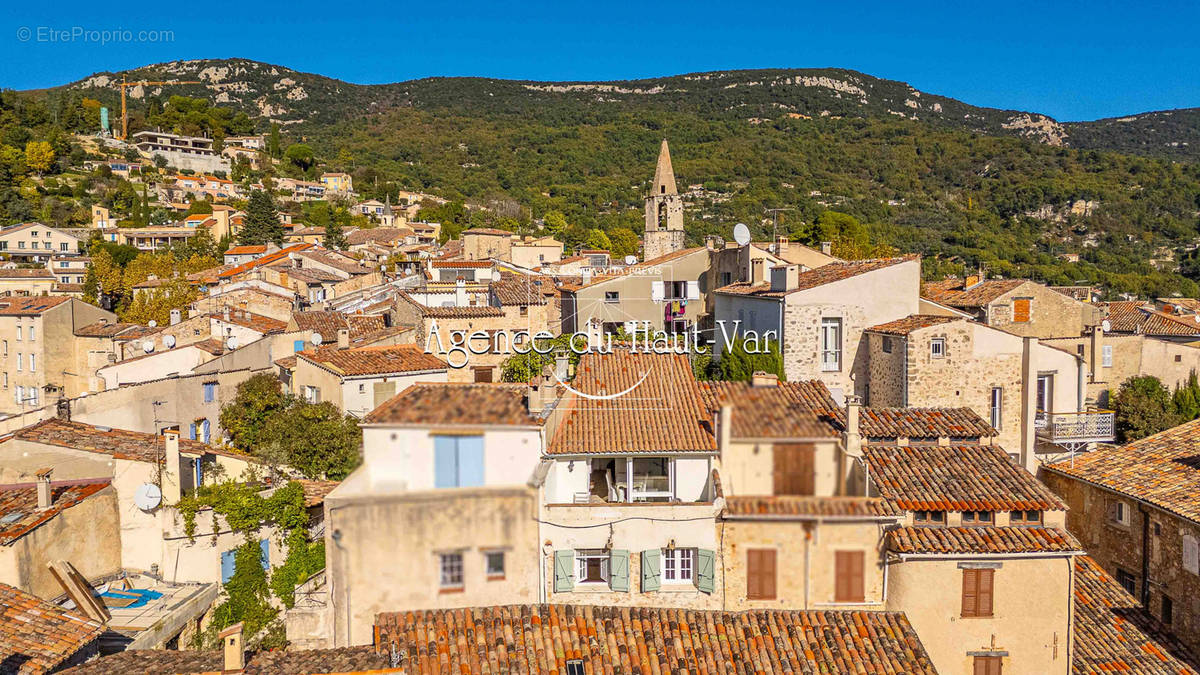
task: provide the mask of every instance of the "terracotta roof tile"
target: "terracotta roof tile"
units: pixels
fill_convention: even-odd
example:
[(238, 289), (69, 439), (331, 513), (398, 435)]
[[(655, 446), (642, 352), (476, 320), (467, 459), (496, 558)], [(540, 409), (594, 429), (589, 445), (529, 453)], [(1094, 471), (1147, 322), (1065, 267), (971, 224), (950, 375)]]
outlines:
[(925, 328), (965, 320), (961, 317), (934, 315), (913, 315), (896, 320), (870, 327), (865, 330), (890, 335), (905, 336), (917, 330)]
[(377, 315), (349, 315), (334, 311), (313, 311), (296, 312), (292, 315), (298, 330), (309, 330), (320, 334), (323, 342), (328, 343), (336, 343), (339, 330), (347, 328), (350, 332), (350, 338), (352, 342), (366, 334), (382, 330), (386, 327), (384, 317)]
[(527, 385), (518, 384), (417, 383), (382, 404), (364, 418), (365, 424), (400, 424), (430, 426), (464, 425), (489, 426), (540, 426), (544, 421), (529, 414), (526, 401)]
[(694, 377), (687, 356), (675, 354), (634, 354), (625, 349), (616, 348), (611, 354), (587, 353), (582, 356), (570, 386), (587, 395), (611, 395), (628, 390), (628, 394), (612, 399), (591, 399), (568, 395), (569, 406), (547, 450), (548, 454), (644, 453), (690, 451), (713, 452), (717, 449), (712, 427), (713, 416)]
[(322, 367), (343, 376), (378, 375), (436, 370), (446, 371), (449, 367), (445, 362), (415, 345), (378, 346), (340, 349), (335, 346), (323, 346), (317, 349), (304, 351), (297, 354), (299, 358)]
[(0, 583), (0, 672), (27, 675), (38, 675), (54, 670), (82, 650), (89, 649), (105, 630), (101, 624), (70, 612), (6, 584)]
[(413, 230), (407, 227), (391, 228), (386, 228), (380, 227), (376, 228), (359, 229), (349, 233), (347, 236), (347, 241), (348, 245), (360, 245), (372, 242), (383, 242), (387, 243), (399, 241), (410, 235), (414, 234)]
[(300, 484), (304, 494), (306, 507), (312, 507), (323, 503), (324, 498), (340, 484), (340, 481), (324, 480), (296, 479), (296, 482)]
[(64, 511), (80, 503), (108, 487), (111, 482), (106, 479), (83, 483), (78, 482), (51, 484), (52, 502), (50, 508), (43, 510), (38, 509), (37, 489), (35, 483), (7, 486), (0, 486), (0, 545), (8, 545)]
[(265, 254), (266, 250), (266, 245), (241, 245), (239, 246), (235, 246), (225, 251), (223, 255), (246, 255)]
[(713, 381), (699, 383), (707, 408), (715, 413), (724, 403), (732, 406), (732, 434), (734, 438), (828, 438), (836, 436), (838, 432), (822, 412), (837, 405), (823, 382), (815, 381), (781, 382), (773, 385), (756, 387), (747, 382)]
[(413, 299), (407, 293), (399, 292), (398, 298), (413, 305), (424, 317), (453, 319), (458, 318), (477, 318), (500, 317), (504, 315), (501, 308), (488, 305), (457, 307), (433, 307), (422, 304)]
[(0, 279), (25, 279), (29, 278), (36, 279), (55, 279), (54, 273), (50, 270), (43, 267), (41, 268), (16, 268), (10, 269), (0, 268)]
[(512, 236), (514, 233), (510, 231), (494, 228), (472, 228), (462, 232), (463, 235), (479, 235), (502, 236)]
[[(402, 673), (404, 669), (391, 669), (389, 657), (368, 646), (318, 650), (297, 650), (263, 651), (248, 654), (244, 670), (238, 672), (248, 675), (364, 675), (370, 673)], [(218, 651), (130, 650), (103, 657), (62, 672), (74, 675), (220, 675), (223, 667), (223, 653)]]
[(217, 277), (221, 279), (230, 278), (249, 271), (258, 267), (267, 265), (286, 258), (292, 253), (296, 253), (307, 249), (313, 247), (313, 244), (305, 243), (300, 243), (287, 246), (278, 251), (263, 256), (254, 260), (234, 266), (217, 273)]
[(1075, 559), (1074, 648), (1072, 669), (1073, 675), (1108, 675), (1112, 673), (1137, 673), (1147, 675), (1197, 675), (1198, 659), (1160, 623), (1148, 615), (1137, 601), (1090, 557), (1080, 556)]
[[(860, 410), (860, 432), (866, 439), (894, 439), (902, 437), (911, 439), (940, 437), (959, 438), (996, 437), (998, 432), (970, 408), (875, 408), (865, 407)], [(844, 408), (834, 408), (825, 412), (840, 432), (845, 428), (846, 412)]]
[(897, 518), (903, 513), (891, 503), (881, 498), (855, 497), (825, 497), (777, 495), (773, 496), (727, 496), (724, 516), (734, 518), (759, 516), (809, 518)]
[[(164, 449), (164, 437), (155, 434), (96, 426), (57, 418), (52, 418), (14, 432), (13, 438), (25, 441), (110, 455), (116, 458), (150, 462), (159, 461)], [(192, 454), (234, 454), (217, 450), (206, 444), (196, 441), (180, 438), (180, 451)]]
[(381, 614), (376, 617), (377, 648), (385, 652), (395, 651), (414, 673), (450, 673), (518, 672), (545, 675), (565, 673), (568, 659), (581, 659), (587, 672), (668, 673), (743, 672), (780, 673), (858, 673), (922, 675), (937, 671), (903, 612), (762, 610), (733, 612), (656, 608), (604, 607), (560, 605), (530, 605), (418, 611)]
[(1177, 337), (1200, 336), (1200, 325), (1193, 316), (1179, 316), (1157, 311), (1140, 301), (1121, 301), (1102, 303), (1098, 305), (1106, 310), (1106, 318), (1110, 326), (1110, 332), (1142, 334), (1153, 336)]
[(1065, 530), (1057, 528), (1031, 527), (904, 527), (889, 531), (887, 535), (887, 546), (890, 551), (903, 554), (1003, 554), (1026, 553), (1061, 553), (1082, 552), (1081, 544)]
[(998, 279), (984, 280), (968, 289), (964, 289), (965, 279), (954, 278), (922, 284), (921, 295), (940, 304), (953, 307), (968, 308), (983, 307), (1005, 294), (1028, 282), (1021, 279)]
[(536, 278), (515, 279), (511, 278), (491, 283), (490, 289), (501, 306), (538, 305), (546, 305), (546, 299), (543, 290), (546, 286), (551, 286), (551, 282)]
[(831, 263), (823, 266), (799, 273), (797, 288), (785, 291), (773, 291), (769, 282), (754, 285), (749, 282), (739, 282), (717, 289), (717, 293), (737, 295), (752, 295), (760, 297), (782, 297), (789, 294), (806, 290), (830, 283), (844, 280), (866, 273), (882, 269), (906, 262), (917, 260), (915, 256)]
[(1043, 465), (1043, 469), (1125, 494), (1200, 524), (1200, 501), (1196, 497), (1200, 487), (1200, 420), (1195, 420), (1119, 447), (1110, 446), (1075, 455), (1074, 459)]
[(39, 315), (47, 310), (71, 301), (71, 298), (66, 296), (23, 296), (17, 297), (11, 296), (0, 299), (0, 316), (30, 316)]
[(1044, 485), (1022, 468), (1014, 464), (1000, 447), (989, 445), (940, 446), (932, 445), (913, 445), (909, 446), (867, 446), (864, 451), (871, 482), (880, 495), (906, 510), (1065, 510), (1065, 505)]
[(114, 337), (128, 333), (142, 333), (142, 329), (150, 330), (138, 324), (112, 321), (99, 321), (76, 329), (74, 335), (82, 337)]
[(480, 261), (458, 260), (436, 260), (431, 263), (434, 269), (484, 269), (493, 267), (494, 263), (486, 260)]
[(266, 316), (240, 310), (231, 310), (227, 320), (222, 312), (216, 312), (209, 314), (210, 318), (230, 323), (244, 327), (265, 335), (280, 333), (284, 332), (287, 326), (285, 322)]
[(352, 257), (333, 251), (321, 248), (310, 248), (297, 253), (297, 257), (335, 268), (347, 274), (354, 275), (368, 274), (372, 271), (369, 267), (365, 266)]

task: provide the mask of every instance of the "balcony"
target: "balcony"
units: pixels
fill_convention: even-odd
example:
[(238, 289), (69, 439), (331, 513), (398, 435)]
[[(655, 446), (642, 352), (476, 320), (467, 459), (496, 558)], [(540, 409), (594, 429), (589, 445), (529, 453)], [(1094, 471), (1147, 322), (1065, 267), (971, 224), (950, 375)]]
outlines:
[(1092, 411), (1069, 413), (1057, 413), (1038, 411), (1035, 424), (1038, 440), (1060, 445), (1099, 442), (1111, 442), (1115, 439), (1114, 426), (1114, 412), (1109, 410), (1097, 410)]

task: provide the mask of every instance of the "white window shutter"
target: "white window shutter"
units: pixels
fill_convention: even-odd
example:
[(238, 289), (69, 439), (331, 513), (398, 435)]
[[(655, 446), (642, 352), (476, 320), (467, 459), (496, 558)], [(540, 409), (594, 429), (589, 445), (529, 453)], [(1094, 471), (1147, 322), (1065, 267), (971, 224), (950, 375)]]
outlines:
[(686, 298), (689, 300), (700, 300), (699, 281), (687, 281), (687, 287)]
[(665, 282), (661, 281), (653, 281), (651, 288), (651, 299), (655, 302), (662, 302), (665, 296)]
[(1197, 538), (1191, 535), (1184, 535), (1182, 539), (1183, 545), (1183, 566), (1185, 570), (1193, 574), (1200, 575), (1200, 543)]

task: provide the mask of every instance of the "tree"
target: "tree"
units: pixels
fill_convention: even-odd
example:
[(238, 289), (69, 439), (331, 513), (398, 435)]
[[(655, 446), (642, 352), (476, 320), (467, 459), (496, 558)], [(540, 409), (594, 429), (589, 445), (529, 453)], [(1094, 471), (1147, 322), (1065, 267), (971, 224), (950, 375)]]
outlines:
[(288, 403), (277, 378), (266, 373), (253, 376), (238, 385), (234, 399), (222, 407), (219, 419), (221, 425), (227, 432), (233, 445), (246, 452), (252, 452), (259, 444), (259, 437), (268, 419), (285, 409)]
[(293, 144), (287, 148), (284, 156), (287, 161), (301, 171), (306, 171), (314, 165), (315, 161), (315, 154), (311, 147), (306, 144)]
[(755, 345), (752, 339), (739, 336), (732, 344), (732, 348), (724, 351), (719, 359), (712, 362), (712, 379), (734, 381), (749, 381), (754, 372), (760, 371), (777, 375), (781, 381), (785, 379), (783, 361), (776, 342), (770, 341), (759, 345)]
[(1176, 388), (1172, 396), (1172, 403), (1175, 411), (1180, 419), (1180, 423), (1193, 420), (1200, 416), (1200, 381), (1198, 381), (1196, 371), (1192, 370), (1186, 383)]
[(589, 231), (584, 243), (587, 248), (598, 250), (611, 250), (611, 241), (604, 231), (597, 229), (593, 229)]
[(1121, 442), (1128, 442), (1152, 435), (1177, 425), (1180, 421), (1172, 403), (1171, 396), (1167, 389), (1155, 376), (1137, 376), (1127, 378), (1111, 401), (1115, 412), (1115, 425), (1118, 438)]
[(610, 251), (614, 259), (622, 259), (627, 256), (632, 255), (636, 255), (638, 251), (638, 237), (633, 231), (627, 228), (616, 228), (607, 233), (611, 243)]
[(253, 190), (249, 198), (246, 212), (245, 223), (239, 234), (239, 243), (243, 245), (261, 245), (272, 242), (282, 246), (283, 238), (283, 229), (274, 200), (268, 192), (261, 190)]
[(26, 144), (25, 151), (25, 163), (31, 169), (37, 172), (39, 176), (50, 169), (53, 165), (55, 158), (55, 153), (53, 148), (50, 143), (43, 141), (31, 141)]
[(267, 150), (270, 157), (277, 159), (282, 158), (282, 143), (280, 131), (280, 127), (278, 123), (272, 122), (267, 143)]
[(310, 478), (340, 480), (346, 477), (360, 462), (361, 431), (355, 418), (349, 415), (343, 415), (337, 407), (328, 402), (314, 404), (293, 400), (284, 410), (269, 417), (263, 427), (260, 441), (265, 445), (276, 445), (288, 465)]
[(565, 215), (560, 211), (557, 210), (547, 211), (543, 218), (544, 226), (551, 234), (557, 234), (567, 227), (567, 221)]
[(323, 243), (326, 248), (337, 250), (345, 250), (348, 244), (344, 233), (341, 224), (331, 218), (324, 226), (325, 229)]

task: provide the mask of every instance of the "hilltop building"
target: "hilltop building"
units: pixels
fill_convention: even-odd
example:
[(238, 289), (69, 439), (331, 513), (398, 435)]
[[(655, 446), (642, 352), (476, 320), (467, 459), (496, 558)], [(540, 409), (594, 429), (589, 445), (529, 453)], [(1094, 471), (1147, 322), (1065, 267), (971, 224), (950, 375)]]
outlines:
[(651, 190), (645, 201), (645, 216), (644, 259), (649, 261), (685, 248), (685, 239), (682, 198), (678, 193), (667, 141), (663, 139)]

